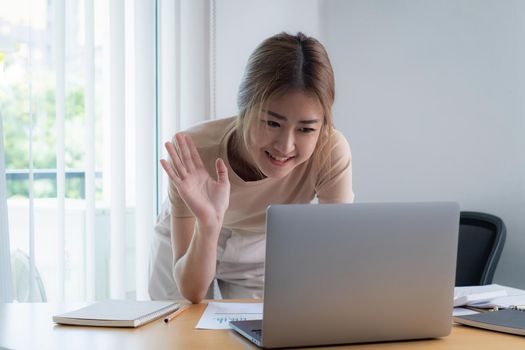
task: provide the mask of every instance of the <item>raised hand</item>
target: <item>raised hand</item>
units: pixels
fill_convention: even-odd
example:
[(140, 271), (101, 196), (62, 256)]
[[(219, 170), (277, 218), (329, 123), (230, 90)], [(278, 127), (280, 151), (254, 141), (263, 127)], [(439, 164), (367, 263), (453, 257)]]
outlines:
[(229, 205), (230, 185), (227, 168), (222, 159), (217, 159), (215, 165), (217, 176), (217, 180), (213, 179), (204, 166), (196, 148), (192, 141), (191, 137), (183, 134), (176, 134), (177, 151), (171, 142), (166, 142), (165, 146), (172, 161), (171, 164), (163, 159), (160, 161), (164, 169), (177, 188), (179, 194), (198, 221), (200, 225), (217, 229), (221, 227), (225, 212)]

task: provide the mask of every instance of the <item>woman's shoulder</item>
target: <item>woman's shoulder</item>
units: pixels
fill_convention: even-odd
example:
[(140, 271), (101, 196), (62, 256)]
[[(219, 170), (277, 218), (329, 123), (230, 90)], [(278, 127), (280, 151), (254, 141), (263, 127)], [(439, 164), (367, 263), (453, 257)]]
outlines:
[(334, 129), (330, 135), (329, 142), (325, 143), (321, 150), (319, 162), (313, 162), (314, 168), (321, 174), (332, 171), (333, 169), (341, 167), (346, 167), (352, 162), (352, 155), (349, 143), (346, 137), (341, 131)]
[(345, 156), (351, 158), (351, 152), (349, 143), (346, 137), (341, 131), (334, 129), (331, 136), (331, 148), (330, 150), (332, 155), (341, 156)]
[[(237, 117), (230, 117), (205, 121), (196, 124), (182, 131), (183, 134), (191, 136), (192, 139), (197, 148), (210, 146), (220, 144), (223, 138), (235, 125)], [(173, 136), (172, 141), (174, 141), (175, 136)]]

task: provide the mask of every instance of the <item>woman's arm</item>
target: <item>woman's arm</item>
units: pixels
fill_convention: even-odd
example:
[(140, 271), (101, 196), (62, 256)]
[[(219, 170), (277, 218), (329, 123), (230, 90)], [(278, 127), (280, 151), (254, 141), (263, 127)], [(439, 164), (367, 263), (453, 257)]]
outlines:
[(166, 143), (166, 148), (172, 161), (170, 165), (166, 160), (161, 160), (162, 165), (176, 189), (178, 193), (194, 216), (189, 218), (178, 218), (172, 208), (172, 244), (174, 256), (174, 276), (182, 296), (195, 303), (200, 302), (205, 295), (215, 275), (217, 242), (222, 227), (224, 215), (229, 204), (229, 196), (230, 186), (227, 169), (222, 159), (216, 159), (217, 180), (212, 179), (203, 164), (199, 154), (190, 137), (180, 134), (176, 134), (177, 150), (172, 143)]
[(172, 233), (171, 237), (174, 259), (173, 263), (175, 280), (182, 296), (194, 303), (199, 303), (204, 297), (215, 276), (218, 233), (220, 229), (212, 229), (207, 233), (197, 227), (195, 218), (178, 218), (173, 215), (173, 208), (172, 210), (171, 231)]

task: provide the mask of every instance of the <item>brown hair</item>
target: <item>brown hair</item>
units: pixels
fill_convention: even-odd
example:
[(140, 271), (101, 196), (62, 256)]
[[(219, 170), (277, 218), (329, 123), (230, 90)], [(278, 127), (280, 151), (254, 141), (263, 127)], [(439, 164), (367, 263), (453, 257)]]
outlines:
[[(299, 91), (307, 93), (318, 98), (324, 110), (324, 120), (316, 147), (313, 154), (314, 162), (319, 162), (323, 153), (331, 149), (331, 135), (333, 131), (333, 121), (331, 109), (335, 98), (335, 88), (333, 70), (325, 48), (319, 41), (302, 33), (291, 35), (284, 32), (273, 36), (263, 41), (250, 56), (241, 85), (239, 89), (238, 100), (239, 115), (236, 132), (237, 140), (247, 146), (249, 130), (255, 119), (268, 102), (273, 98), (292, 91)], [(330, 155), (323, 155), (324, 159)]]

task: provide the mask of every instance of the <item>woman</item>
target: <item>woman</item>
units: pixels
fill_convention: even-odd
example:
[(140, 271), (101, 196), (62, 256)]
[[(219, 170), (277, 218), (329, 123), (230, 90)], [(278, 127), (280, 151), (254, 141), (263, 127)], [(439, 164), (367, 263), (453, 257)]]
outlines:
[(170, 178), (171, 224), (171, 240), (174, 258), (173, 273), (178, 288), (183, 297), (195, 303), (202, 301), (215, 278), (223, 298), (261, 297), (263, 289), (265, 238), (265, 211), (268, 204), (309, 203), (316, 197), (320, 203), (353, 202), (350, 149), (343, 135), (334, 130), (331, 109), (334, 99), (334, 81), (332, 68), (324, 47), (316, 40), (301, 33), (294, 36), (282, 33), (265, 40), (250, 57), (238, 96), (239, 116), (206, 122), (176, 135), (173, 143), (165, 143), (171, 162), (160, 160)]

